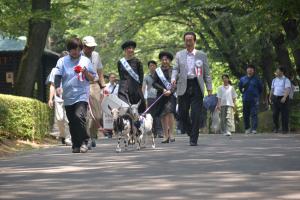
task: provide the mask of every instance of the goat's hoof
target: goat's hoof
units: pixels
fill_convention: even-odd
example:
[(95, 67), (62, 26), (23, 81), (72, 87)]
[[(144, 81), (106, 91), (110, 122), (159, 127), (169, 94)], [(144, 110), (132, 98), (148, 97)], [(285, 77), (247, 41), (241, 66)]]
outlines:
[(119, 149), (118, 147), (116, 150), (117, 153), (120, 153), (121, 151), (120, 147)]

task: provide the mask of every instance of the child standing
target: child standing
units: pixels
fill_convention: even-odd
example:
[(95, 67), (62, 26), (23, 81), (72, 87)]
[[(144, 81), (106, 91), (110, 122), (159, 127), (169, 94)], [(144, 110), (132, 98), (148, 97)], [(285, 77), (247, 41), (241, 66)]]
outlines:
[(230, 82), (229, 77), (227, 74), (223, 74), (225, 75), (222, 75), (223, 85), (218, 88), (218, 92), (217, 95), (218, 99), (218, 103), (216, 109), (217, 109), (222, 112), (221, 113), (221, 131), (224, 135), (229, 136), (232, 134), (230, 133), (235, 131), (234, 114), (234, 109), (236, 105), (236, 99), (237, 95), (234, 89), (231, 85), (231, 80)]

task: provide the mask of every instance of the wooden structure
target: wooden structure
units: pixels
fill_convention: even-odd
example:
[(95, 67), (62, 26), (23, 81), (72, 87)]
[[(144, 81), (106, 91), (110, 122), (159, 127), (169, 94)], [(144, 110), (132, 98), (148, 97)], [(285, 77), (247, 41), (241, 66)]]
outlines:
[[(0, 39), (0, 93), (5, 94), (14, 94), (14, 84), (16, 80), (19, 65), (23, 50), (27, 41), (15, 39)], [(34, 92), (34, 97), (44, 102), (47, 102), (48, 87), (45, 83), (47, 77), (53, 67), (55, 67), (57, 61), (59, 57), (59, 54), (49, 50), (45, 49), (42, 58), (40, 67), (36, 77), (32, 77), (36, 79), (36, 82)]]

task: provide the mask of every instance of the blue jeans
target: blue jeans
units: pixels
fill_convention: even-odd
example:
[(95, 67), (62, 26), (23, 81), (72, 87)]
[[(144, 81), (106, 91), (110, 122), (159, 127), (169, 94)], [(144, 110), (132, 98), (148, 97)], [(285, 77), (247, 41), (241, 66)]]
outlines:
[[(258, 125), (258, 119), (257, 115), (258, 111), (258, 99), (254, 99), (254, 100), (247, 101), (243, 101), (243, 114), (244, 124), (245, 130), (250, 129), (252, 130), (256, 130)], [(250, 124), (250, 116), (251, 118), (251, 127)]]

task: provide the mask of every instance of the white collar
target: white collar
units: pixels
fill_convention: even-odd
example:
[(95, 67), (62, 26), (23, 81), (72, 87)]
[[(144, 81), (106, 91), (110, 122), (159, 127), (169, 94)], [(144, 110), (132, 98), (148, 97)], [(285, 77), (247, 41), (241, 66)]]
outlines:
[(196, 49), (194, 48), (192, 52), (190, 52), (187, 50), (186, 50), (188, 55), (192, 55), (191, 54), (195, 56), (196, 54)]

